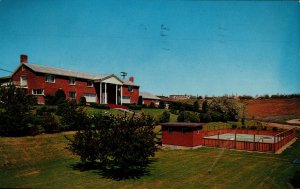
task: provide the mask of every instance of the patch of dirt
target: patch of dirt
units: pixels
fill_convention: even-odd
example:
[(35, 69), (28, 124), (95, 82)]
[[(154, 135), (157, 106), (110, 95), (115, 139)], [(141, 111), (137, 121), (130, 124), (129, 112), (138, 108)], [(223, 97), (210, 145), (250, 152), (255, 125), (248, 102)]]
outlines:
[(40, 170), (34, 170), (32, 171), (19, 174), (16, 175), (16, 177), (22, 177), (35, 176), (40, 174)]
[(294, 119), (286, 121), (287, 123), (296, 124), (300, 124), (300, 119)]

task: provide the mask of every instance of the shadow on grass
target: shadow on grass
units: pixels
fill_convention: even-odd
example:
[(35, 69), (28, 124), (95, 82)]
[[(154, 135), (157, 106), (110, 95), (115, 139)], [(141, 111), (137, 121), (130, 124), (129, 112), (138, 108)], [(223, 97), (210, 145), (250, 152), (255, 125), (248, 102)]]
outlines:
[(75, 170), (84, 171), (93, 171), (97, 174), (101, 175), (104, 178), (112, 179), (118, 181), (128, 179), (139, 179), (143, 176), (150, 175), (150, 165), (155, 162), (158, 161), (154, 158), (150, 160), (149, 160), (147, 164), (144, 166), (139, 166), (128, 168), (120, 168), (112, 164), (110, 165), (105, 165), (97, 162), (95, 163), (87, 163), (83, 164), (82, 162), (78, 163), (72, 164), (72, 168)]

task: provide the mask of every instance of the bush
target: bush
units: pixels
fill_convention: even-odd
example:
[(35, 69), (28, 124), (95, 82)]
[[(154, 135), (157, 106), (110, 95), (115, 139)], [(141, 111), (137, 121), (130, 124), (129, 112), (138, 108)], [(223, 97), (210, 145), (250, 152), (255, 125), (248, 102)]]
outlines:
[(211, 114), (205, 113), (200, 113), (200, 118), (201, 122), (206, 123), (208, 123), (212, 121), (212, 119), (210, 115)]
[(59, 124), (53, 115), (50, 114), (52, 113), (44, 113), (42, 117), (42, 125), (44, 129), (45, 132), (48, 133), (58, 132), (60, 131), (60, 127)]
[(257, 130), (257, 126), (250, 126), (250, 130)]
[(164, 123), (169, 122), (170, 118), (170, 113), (168, 111), (164, 111), (160, 117), (159, 120), (160, 123)]
[(66, 101), (66, 103), (63, 103), (60, 108), (61, 108), (62, 113), (61, 116), (62, 116), (61, 121), (64, 127), (63, 129), (66, 130), (77, 130), (82, 128), (79, 128), (83, 125), (84, 126), (88, 124), (89, 123), (89, 119), (83, 110), (82, 107), (78, 107), (75, 100), (71, 101)]
[(186, 111), (181, 112), (178, 116), (177, 119), (178, 122), (190, 122), (199, 123), (200, 121), (200, 115), (198, 113)]
[(142, 106), (138, 105), (131, 104), (133, 105), (129, 105), (129, 109), (132, 110), (141, 110), (142, 108)]
[(210, 113), (211, 118), (212, 122), (220, 122), (224, 120), (223, 118), (223, 114), (219, 112), (214, 111)]
[(54, 107), (49, 107), (45, 105), (43, 105), (39, 107), (36, 109), (36, 114), (41, 116), (41, 114), (42, 116), (44, 112), (53, 113), (57, 112), (56, 111), (56, 108)]
[(149, 106), (149, 108), (156, 108), (154, 102), (151, 102)]
[(58, 89), (55, 93), (55, 104), (58, 104), (62, 102), (60, 101), (65, 101), (66, 100), (66, 96), (65, 92), (61, 89)]
[(159, 105), (158, 108), (163, 109), (165, 109), (166, 106), (164, 101), (159, 101)]
[(104, 104), (90, 103), (90, 106), (97, 109), (110, 109), (110, 107), (108, 105)]
[(55, 105), (56, 104), (55, 97), (55, 96), (48, 94), (46, 95), (45, 96), (45, 104), (50, 105)]
[(81, 98), (80, 96), (79, 105), (82, 106), (86, 106), (86, 99), (83, 95)]
[(138, 105), (142, 106), (143, 104), (143, 100), (142, 96), (139, 96), (138, 101)]
[(236, 124), (232, 124), (231, 128), (233, 129), (237, 129), (237, 125)]
[(276, 127), (272, 127), (272, 131), (278, 131), (278, 128)]

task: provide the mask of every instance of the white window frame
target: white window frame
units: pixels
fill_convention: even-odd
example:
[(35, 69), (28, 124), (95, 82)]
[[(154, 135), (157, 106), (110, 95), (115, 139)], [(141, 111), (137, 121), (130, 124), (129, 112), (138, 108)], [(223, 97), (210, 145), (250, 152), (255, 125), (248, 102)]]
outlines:
[[(74, 78), (69, 78), (69, 85), (76, 85), (76, 79)], [(74, 82), (73, 83), (73, 81), (74, 81)]]
[[(92, 80), (88, 80), (87, 83), (87, 87), (93, 87), (93, 81)], [(91, 82), (91, 85), (89, 85), (89, 82)]]
[[(23, 87), (27, 87), (28, 83), (27, 76), (23, 75), (21, 76), (20, 77), (20, 86)], [(24, 78), (25, 78), (25, 79), (24, 80)]]
[[(45, 82), (50, 83), (55, 83), (55, 76), (53, 75), (47, 74), (45, 77)], [(53, 77), (53, 81), (49, 80), (49, 78), (50, 78)]]
[[(75, 99), (76, 99), (76, 95), (76, 91), (69, 91), (68, 94), (68, 98)], [(74, 93), (75, 94), (74, 97), (69, 95), (72, 93)]]
[[(44, 95), (44, 89), (32, 89), (32, 95)], [(41, 90), (43, 92), (41, 93), (37, 93), (38, 90)]]

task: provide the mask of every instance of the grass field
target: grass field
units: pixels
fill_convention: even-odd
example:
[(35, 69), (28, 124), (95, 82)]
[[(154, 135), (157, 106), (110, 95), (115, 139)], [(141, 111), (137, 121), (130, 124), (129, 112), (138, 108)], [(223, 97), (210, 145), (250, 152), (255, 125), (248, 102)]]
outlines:
[(79, 162), (79, 158), (73, 155), (65, 149), (67, 142), (64, 135), (70, 136), (74, 132), (67, 132), (50, 135), (46, 134), (33, 137), (28, 137), (12, 138), (0, 137), (0, 187), (52, 188), (273, 188), (292, 188), (288, 183), (296, 170), (300, 172), (300, 165), (296, 165), (291, 163), (293, 159), (300, 156), (300, 141), (296, 142), (293, 146), (280, 155), (260, 153), (225, 150), (223, 154), (209, 175), (208, 171), (213, 162), (218, 156), (222, 150), (214, 148), (202, 148), (195, 150), (163, 150), (158, 151), (146, 174), (140, 178), (117, 181), (106, 177), (100, 171), (94, 170), (80, 171), (73, 167)]

